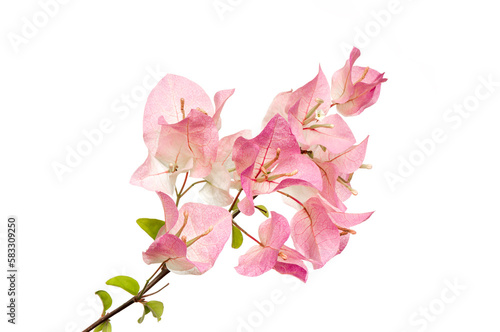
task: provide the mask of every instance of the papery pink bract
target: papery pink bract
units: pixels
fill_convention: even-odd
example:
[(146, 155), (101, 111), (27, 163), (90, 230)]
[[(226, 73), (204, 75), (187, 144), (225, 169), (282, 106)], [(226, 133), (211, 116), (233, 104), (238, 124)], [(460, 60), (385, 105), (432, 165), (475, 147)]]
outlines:
[(253, 277), (258, 276), (274, 268), (280, 273), (293, 275), (305, 282), (307, 279), (307, 269), (303, 262), (306, 258), (294, 250), (284, 245), (290, 234), (290, 230), (288, 222), (283, 216), (275, 212), (271, 212), (271, 217), (262, 223), (259, 228), (259, 237), (262, 245), (257, 245), (250, 248), (245, 255), (240, 256), (238, 265), (235, 269), (240, 274)]
[[(296, 277), (305, 283), (308, 277), (308, 272), (307, 268), (304, 263), (307, 259), (301, 254), (297, 251), (293, 249), (286, 246), (283, 246), (280, 251), (282, 255), (277, 257), (279, 258), (273, 268), (279, 273), (284, 274), (292, 275)], [(282, 258), (285, 257), (286, 259)]]
[(377, 101), (380, 93), (381, 84), (387, 80), (383, 75), (372, 69), (354, 66), (353, 65), (356, 60), (360, 55), (359, 49), (353, 48), (349, 58), (343, 68), (337, 71), (332, 77), (332, 85), (331, 92), (332, 102), (337, 105), (337, 109), (339, 113), (345, 116), (352, 116), (359, 115), (363, 110), (372, 105)]
[(235, 182), (239, 180), (237, 172), (228, 172), (235, 167), (232, 157), (234, 142), (240, 137), (249, 138), (251, 134), (249, 130), (244, 130), (237, 133), (225, 137), (220, 140), (218, 145), (217, 156), (212, 166), (211, 173), (204, 178), (207, 182), (200, 191), (200, 195), (204, 201), (210, 204), (220, 206), (227, 206), (231, 204), (234, 198), (229, 192), (231, 188), (238, 186)]
[(330, 86), (320, 66), (318, 73), (315, 78), (298, 89), (292, 92), (284, 92), (275, 97), (264, 119), (263, 124), (267, 124), (273, 115), (280, 114), (288, 121), (292, 132), (300, 144), (301, 150), (306, 150), (315, 145), (322, 145), (332, 152), (337, 153), (344, 151), (355, 142), (354, 136), (347, 125), (340, 116), (334, 115), (326, 117), (318, 118), (317, 114), (327, 115), (330, 105)]
[(215, 109), (215, 113), (213, 117), (213, 120), (216, 125), (217, 129), (220, 130), (221, 126), (221, 121), (220, 117), (222, 109), (224, 106), (228, 98), (232, 96), (235, 90), (236, 89), (229, 89), (227, 90), (223, 90), (216, 93), (214, 97)]
[[(317, 103), (318, 98), (322, 103), (316, 110), (326, 115), (330, 107), (330, 87), (326, 78), (320, 66), (317, 76), (312, 80), (292, 93), (287, 101), (286, 110), (288, 115), (287, 120), (293, 128), (292, 122), (299, 122), (302, 128), (309, 112)], [(296, 134), (297, 140), (301, 143), (305, 143), (305, 142), (299, 133), (298, 137)], [(292, 106), (296, 106), (294, 112), (291, 112)], [(312, 116), (316, 117), (316, 111)]]
[[(172, 228), (171, 216), (165, 228), (159, 232), (154, 242), (143, 255), (144, 261), (149, 264), (166, 262), (167, 269), (182, 274), (202, 274), (212, 267), (219, 254), (223, 248), (231, 233), (232, 218), (230, 213), (224, 208), (196, 203), (185, 203), (178, 212), (178, 219)], [(159, 193), (160, 197), (164, 206), (165, 214), (171, 213), (175, 204), (169, 196)], [(187, 241), (199, 238), (188, 247), (183, 241), (175, 235), (180, 231), (179, 236)]]
[(331, 84), (331, 98), (332, 102), (341, 104), (347, 102), (353, 93), (354, 89), (354, 85), (352, 81), (352, 70), (354, 63), (360, 55), (360, 51), (358, 48), (354, 47), (351, 52), (349, 58), (346, 62), (343, 68), (335, 72), (332, 77)]
[(280, 114), (283, 118), (288, 119), (288, 113), (287, 115), (288, 110), (286, 108), (289, 99), (293, 92), (291, 89), (290, 91), (282, 92), (277, 95), (273, 100), (267, 111), (265, 116), (262, 122), (262, 128), (264, 128), (268, 123), (275, 115)]
[(250, 140), (239, 137), (235, 143), (233, 157), (237, 171), (241, 178), (241, 184), (246, 196), (238, 205), (240, 211), (247, 215), (251, 215), (254, 211), (253, 196), (272, 192), (288, 186), (297, 185), (310, 186), (321, 188), (321, 176), (314, 164), (307, 156), (301, 155), (299, 146), (289, 127), (288, 123), (279, 115), (275, 115), (258, 136)]
[(172, 198), (166, 194), (162, 192), (157, 192), (162, 204), (164, 212), (165, 226), (162, 233), (166, 233), (173, 229), (179, 218), (179, 213), (176, 205)]
[(206, 176), (210, 173), (212, 164), (216, 158), (218, 141), (218, 133), (211, 117), (208, 116), (199, 111), (193, 111), (184, 119), (177, 123), (169, 124), (160, 120), (161, 128), (157, 144), (158, 148), (154, 156), (150, 154), (145, 162), (134, 174), (130, 183), (141, 186), (149, 190), (159, 191), (172, 194), (176, 179), (178, 174), (189, 171), (191, 176), (200, 178)]
[[(214, 109), (211, 100), (204, 90), (197, 84), (190, 80), (181, 76), (168, 74), (157, 84), (148, 97), (145, 108), (143, 123), (144, 140), (148, 149), (152, 154), (156, 153), (161, 127), (158, 123), (159, 118), (164, 118), (165, 122), (171, 124), (177, 123), (183, 120), (194, 109), (202, 109), (210, 117), (214, 115)], [(181, 98), (184, 99), (184, 115), (181, 111)]]
[[(292, 131), (296, 137), (301, 136), (303, 140), (302, 149), (307, 150), (316, 145), (321, 145), (333, 153), (340, 153), (355, 143), (355, 139), (353, 134), (345, 121), (337, 114), (333, 114), (316, 121), (312, 122), (305, 126), (296, 121), (288, 120), (295, 125), (291, 125)], [(289, 119), (295, 113), (295, 109), (291, 108), (289, 115)], [(323, 127), (313, 127), (316, 126), (325, 126), (328, 125), (333, 125), (333, 128)]]
[(295, 214), (291, 221), (291, 236), (293, 240), (295, 248), (303, 255), (311, 261), (315, 269), (321, 268), (332, 258), (337, 254), (340, 241), (340, 236), (338, 228), (334, 225), (326, 209), (318, 197), (313, 197), (304, 203), (304, 207)]
[[(203, 89), (196, 83), (184, 77), (170, 74), (168, 74), (157, 84), (148, 97), (145, 108), (143, 124), (144, 141), (149, 150), (153, 155), (157, 152), (159, 139), (161, 128), (157, 121), (162, 117), (166, 123), (171, 124), (177, 123), (188, 117), (192, 110), (198, 110), (212, 118), (217, 129), (221, 127), (220, 115), (223, 107), (228, 98), (234, 93), (234, 89), (218, 91), (214, 97), (215, 109), (209, 97)], [(184, 111), (181, 110), (181, 98), (184, 102), (183, 107)]]

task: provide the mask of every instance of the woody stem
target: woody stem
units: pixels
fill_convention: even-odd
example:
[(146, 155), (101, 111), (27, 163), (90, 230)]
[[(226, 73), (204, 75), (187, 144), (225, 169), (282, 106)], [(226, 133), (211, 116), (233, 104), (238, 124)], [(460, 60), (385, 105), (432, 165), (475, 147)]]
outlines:
[(89, 332), (91, 331), (104, 322), (108, 320), (112, 317), (125, 309), (136, 302), (138, 302), (142, 299), (143, 295), (139, 298), (139, 294), (144, 294), (157, 284), (161, 280), (171, 271), (164, 266), (163, 266), (160, 273), (150, 282), (146, 285), (142, 291), (140, 291), (138, 295), (133, 297), (124, 303), (116, 309), (101, 317), (88, 327), (81, 332)]

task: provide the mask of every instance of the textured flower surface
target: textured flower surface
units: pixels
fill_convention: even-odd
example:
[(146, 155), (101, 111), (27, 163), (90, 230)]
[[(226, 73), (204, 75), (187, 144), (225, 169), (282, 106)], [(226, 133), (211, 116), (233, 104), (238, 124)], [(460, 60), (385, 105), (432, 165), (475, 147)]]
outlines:
[[(262, 122), (262, 130), (254, 138), (247, 129), (219, 138), (222, 111), (235, 89), (218, 91), (213, 102), (199, 85), (183, 77), (169, 74), (161, 80), (148, 97), (144, 111), (143, 135), (148, 154), (146, 160), (132, 175), (131, 183), (157, 193), (163, 205), (164, 219), (139, 218), (136, 223), (154, 240), (142, 255), (145, 264), (160, 264), (142, 289), (136, 280), (127, 276), (118, 276), (110, 279), (106, 284), (122, 288), (135, 297), (112, 312), (106, 313), (111, 305), (111, 297), (104, 291), (95, 292), (103, 302), (104, 309), (100, 319), (84, 331), (111, 331), (110, 317), (137, 301), (144, 306), (143, 316), (138, 319), (139, 324), (149, 312), (159, 321), (165, 306), (148, 298), (165, 288), (149, 293), (152, 288), (171, 271), (180, 274), (202, 275), (212, 268), (230, 236), (232, 249), (239, 249), (246, 240), (256, 242), (239, 259), (235, 270), (241, 275), (255, 277), (272, 270), (295, 277), (304, 282), (308, 280), (308, 264), (317, 270), (344, 251), (349, 240), (357, 232), (352, 229), (370, 218), (373, 212), (361, 213), (348, 212), (346, 200), (359, 193), (350, 186), (358, 169), (370, 169), (372, 165), (364, 164), (368, 138), (358, 143), (343, 116), (358, 115), (377, 101), (384, 78), (382, 74), (368, 67), (353, 66), (361, 52), (354, 48), (344, 66), (333, 74), (330, 85), (321, 68), (313, 79), (297, 89), (279, 93), (273, 100)], [(279, 213), (279, 203), (271, 200), (277, 196), (295, 209)], [(258, 236), (245, 229), (253, 220)], [(255, 225), (261, 212), (267, 219)], [(239, 216), (244, 217), (241, 223), (234, 220)], [(339, 114), (330, 111), (334, 105)], [(290, 212), (289, 222), (285, 215)], [(197, 203), (201, 200), (208, 204)]]
[(306, 283), (307, 277), (307, 268), (303, 262), (306, 258), (295, 250), (284, 245), (290, 234), (290, 228), (287, 219), (276, 212), (272, 212), (271, 217), (262, 223), (259, 228), (259, 232), (260, 244), (250, 248), (246, 254), (242, 255), (239, 259), (239, 264), (236, 268), (237, 272), (243, 275), (250, 276), (258, 276), (274, 268), (278, 273), (293, 275)]
[(381, 84), (387, 80), (384, 75), (368, 67), (364, 67), (354, 66), (354, 63), (360, 55), (359, 49), (355, 48), (351, 51), (350, 56), (343, 68), (334, 73), (332, 80), (332, 88), (331, 90), (332, 102), (337, 105), (337, 109), (339, 113), (345, 116), (351, 116), (358, 115), (363, 112), (366, 108), (373, 105), (378, 99), (380, 94)]
[(233, 157), (235, 164), (236, 170), (241, 177), (241, 184), (246, 196), (238, 205), (239, 209), (246, 215), (253, 215), (254, 209), (253, 196), (271, 193), (283, 188), (296, 185), (309, 186), (321, 189), (322, 184), (320, 173), (310, 158), (301, 154), (299, 146), (285, 119), (278, 114), (272, 118), (260, 134), (256, 137), (250, 140), (243, 138), (238, 138), (235, 143)]
[(212, 267), (231, 233), (231, 216), (228, 211), (220, 207), (213, 206), (196, 203), (185, 203), (178, 212), (174, 201), (169, 196), (162, 193), (158, 193), (162, 202), (165, 213), (165, 226), (159, 231), (155, 240), (143, 255), (144, 261), (148, 264), (165, 262), (168, 269), (175, 272), (185, 274), (203, 274)]
[[(236, 270), (242, 275), (257, 276), (273, 269), (281, 273), (293, 275), (305, 282), (308, 275), (306, 263), (318, 269), (344, 250), (351, 236), (356, 233), (352, 228), (368, 219), (373, 213), (350, 213), (345, 200), (359, 193), (351, 187), (354, 175), (360, 169), (370, 169), (371, 165), (363, 164), (367, 150), (368, 137), (359, 143), (343, 117), (358, 115), (377, 101), (385, 75), (367, 67), (353, 66), (361, 52), (354, 47), (344, 66), (333, 74), (330, 83), (321, 68), (313, 79), (297, 89), (279, 93), (273, 100), (262, 122), (262, 131), (253, 137), (248, 129), (220, 138), (221, 111), (235, 90), (223, 90), (216, 93), (213, 102), (199, 85), (183, 77), (168, 74), (153, 90), (147, 101), (144, 116), (144, 138), (148, 151), (147, 159), (132, 176), (132, 183), (157, 192), (162, 201), (165, 212), (165, 224), (156, 234), (155, 240), (143, 254), (145, 263), (165, 263), (168, 268), (179, 273), (202, 274), (212, 267), (228, 238), (232, 235), (232, 248), (239, 248), (245, 235), (257, 243), (241, 256)], [(289, 222), (284, 216), (254, 202), (270, 194), (282, 197), (285, 202), (296, 209)], [(254, 237), (233, 220), (240, 212), (252, 217), (256, 209), (266, 215), (267, 219), (260, 224), (258, 237)], [(198, 184), (200, 189), (197, 198), (209, 204), (193, 203), (178, 204), (186, 193)], [(176, 180), (183, 173), (181, 187)], [(338, 113), (330, 111), (335, 105)]]

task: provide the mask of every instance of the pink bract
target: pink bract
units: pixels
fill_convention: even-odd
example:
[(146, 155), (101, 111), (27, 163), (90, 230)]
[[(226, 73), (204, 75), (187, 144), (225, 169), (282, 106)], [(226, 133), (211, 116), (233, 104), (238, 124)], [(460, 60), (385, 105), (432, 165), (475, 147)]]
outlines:
[(301, 154), (297, 141), (291, 132), (288, 123), (279, 115), (275, 115), (257, 137), (250, 140), (241, 137), (236, 140), (234, 147), (233, 159), (237, 171), (241, 178), (241, 184), (246, 196), (238, 205), (239, 209), (246, 215), (251, 215), (254, 211), (253, 196), (271, 193), (280, 189), (295, 185), (310, 186), (321, 189), (322, 183), (320, 173), (310, 158)]
[[(160, 263), (164, 262), (169, 270), (182, 274), (203, 274), (212, 267), (231, 233), (231, 214), (224, 208), (196, 203), (185, 203), (176, 214), (175, 202), (167, 195), (159, 193), (167, 219), (165, 228), (161, 229), (153, 243), (143, 255), (143, 259), (147, 264)], [(174, 216), (178, 216), (178, 220), (173, 220)], [(191, 239), (196, 241), (190, 243)]]
[(262, 245), (257, 245), (250, 248), (247, 252), (239, 258), (239, 264), (235, 269), (240, 274), (253, 277), (258, 276), (274, 268), (278, 273), (294, 275), (304, 282), (307, 280), (307, 269), (303, 262), (306, 258), (296, 251), (284, 245), (290, 234), (290, 228), (287, 220), (281, 215), (275, 212), (271, 212), (271, 217), (262, 223), (259, 228), (259, 237)]
[(337, 71), (332, 77), (332, 85), (331, 92), (332, 102), (337, 105), (337, 109), (339, 113), (345, 116), (353, 116), (358, 115), (363, 112), (366, 108), (374, 104), (378, 99), (380, 93), (381, 83), (387, 81), (382, 74), (368, 67), (364, 67), (353, 66), (355, 62), (360, 55), (359, 49), (353, 48), (349, 58), (343, 68)]

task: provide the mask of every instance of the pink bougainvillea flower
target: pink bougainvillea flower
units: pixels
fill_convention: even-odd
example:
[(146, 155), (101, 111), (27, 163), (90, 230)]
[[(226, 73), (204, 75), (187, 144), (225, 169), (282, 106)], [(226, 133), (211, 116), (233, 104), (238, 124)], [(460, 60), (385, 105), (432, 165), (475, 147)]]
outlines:
[(318, 196), (314, 196), (306, 201), (292, 219), (291, 224), (291, 236), (297, 250), (313, 263), (313, 267), (316, 269), (323, 267), (329, 260), (340, 253), (344, 248), (348, 241), (341, 237), (356, 233), (349, 228), (357, 225), (366, 220), (373, 214), (373, 212), (363, 213), (346, 213), (333, 207), (325, 200)]
[(317, 145), (321, 145), (325, 147), (333, 153), (338, 153), (343, 151), (355, 142), (354, 136), (347, 125), (339, 115), (333, 115), (325, 117), (330, 108), (330, 86), (320, 66), (317, 76), (306, 84), (293, 92), (284, 92), (276, 96), (268, 110), (265, 118), (262, 124), (267, 124), (273, 115), (279, 114), (288, 120), (292, 132), (300, 144), (301, 150), (309, 150), (311, 146)]
[(223, 248), (231, 233), (232, 218), (230, 213), (224, 208), (196, 203), (185, 203), (178, 212), (173, 200), (166, 194), (158, 193), (164, 207), (165, 215), (165, 227), (160, 230), (155, 240), (142, 256), (146, 264), (165, 263), (168, 270), (183, 274), (203, 274), (213, 266), (219, 254)]
[[(319, 195), (338, 210), (343, 211), (347, 209), (343, 203), (355, 191), (350, 186), (350, 179), (352, 174), (361, 167), (365, 156), (368, 139), (368, 137), (359, 144), (352, 146), (340, 154), (335, 154), (321, 148), (319, 146), (312, 151), (313, 159), (321, 173), (322, 179), (322, 191), (311, 187), (292, 187), (282, 190), (302, 202), (306, 201), (311, 197)], [(285, 202), (294, 207), (298, 208), (296, 202), (285, 199)], [(369, 165), (364, 166), (369, 168)]]
[[(328, 182), (335, 185), (335, 192), (337, 197), (343, 202), (353, 194), (357, 192), (351, 188), (350, 181), (354, 172), (363, 166), (370, 168), (372, 165), (363, 165), (363, 161), (365, 157), (368, 140), (368, 137), (357, 145), (351, 147), (345, 151), (339, 154), (333, 154), (328, 151), (323, 151), (317, 147), (314, 152), (314, 158), (318, 165), (328, 164), (336, 170), (337, 181)], [(341, 208), (342, 205), (334, 203), (331, 199), (326, 199), (332, 204), (336, 207)], [(328, 189), (332, 194), (332, 188), (330, 185)], [(321, 163), (317, 162), (320, 160), (322, 161)], [(329, 196), (323, 195), (326, 198)], [(324, 184), (324, 191), (325, 189), (325, 182)]]
[(235, 134), (224, 137), (219, 142), (216, 160), (212, 165), (212, 169), (210, 174), (205, 179), (207, 182), (199, 192), (203, 200), (209, 204), (220, 206), (227, 206), (231, 204), (234, 198), (229, 192), (230, 188), (241, 187), (237, 183), (239, 180), (238, 174), (234, 172), (235, 168), (234, 162), (232, 160), (233, 145), (237, 138), (241, 137), (248, 138), (252, 135), (249, 130), (244, 130)]
[(303, 186), (310, 186), (321, 189), (322, 183), (320, 173), (313, 161), (305, 155), (301, 154), (299, 146), (286, 120), (279, 114), (272, 118), (260, 134), (251, 140), (241, 137), (237, 139), (234, 145), (233, 159), (236, 170), (241, 178), (241, 185), (246, 197), (238, 203), (239, 210), (248, 216), (254, 213), (253, 195), (272, 193), (286, 187), (298, 185)]
[(216, 158), (218, 141), (218, 133), (211, 117), (199, 111), (196, 110), (189, 113), (187, 117), (179, 122), (172, 124), (168, 124), (160, 118), (160, 130), (155, 154), (150, 153), (145, 161), (133, 175), (131, 181), (132, 184), (141, 186), (149, 190), (159, 191), (172, 194), (177, 176), (181, 173), (189, 171), (191, 176), (197, 178), (202, 178), (210, 173), (212, 164)]
[(305, 258), (298, 252), (284, 245), (290, 235), (290, 228), (288, 222), (285, 217), (275, 212), (271, 212), (271, 217), (262, 223), (259, 228), (259, 238), (261, 244), (251, 247), (247, 252), (239, 258), (239, 264), (235, 269), (240, 274), (253, 277), (258, 276), (274, 268), (278, 273), (294, 275), (304, 282), (307, 280), (307, 269), (303, 262)]
[(204, 90), (197, 84), (184, 77), (168, 74), (160, 81), (150, 94), (147, 100), (145, 108), (143, 124), (144, 140), (149, 151), (154, 155), (158, 148), (158, 142), (162, 128), (158, 121), (162, 117), (167, 124), (174, 124), (180, 122), (189, 116), (192, 110), (198, 110), (212, 118), (216, 127), (220, 129), (220, 116), (222, 108), (227, 100), (233, 93), (235, 89), (219, 91), (214, 97), (215, 105), (215, 110), (210, 99)]
[(301, 145), (302, 150), (307, 150), (313, 145), (322, 145), (332, 152), (337, 153), (343, 151), (355, 142), (354, 136), (349, 128), (342, 118), (336, 114), (318, 119), (317, 115), (320, 114), (326, 115), (330, 107), (330, 86), (320, 66), (318, 75), (311, 81), (302, 87), (293, 92), (287, 104), (288, 114), (288, 122), (293, 133)]
[(276, 114), (280, 114), (283, 118), (287, 119), (288, 116), (286, 107), (289, 99), (293, 91), (294, 90), (289, 90), (291, 91), (282, 92), (277, 95), (273, 100), (262, 122), (262, 128), (264, 128), (268, 123)]
[(385, 82), (387, 79), (383, 77), (384, 73), (380, 73), (368, 67), (363, 67), (353, 66), (355, 61), (360, 55), (360, 50), (354, 47), (349, 58), (343, 68), (334, 73), (332, 79), (331, 96), (333, 104), (337, 104), (337, 109), (339, 113), (345, 116), (351, 116), (358, 115), (363, 112), (366, 108), (374, 104), (378, 99), (381, 87), (381, 83)]
[(303, 255), (311, 261), (315, 269), (321, 268), (332, 258), (337, 254), (340, 243), (340, 234), (339, 229), (335, 226), (330, 217), (327, 210), (324, 205), (318, 197), (312, 197), (304, 203), (302, 208), (295, 214), (291, 221), (291, 236), (293, 240), (295, 248)]

